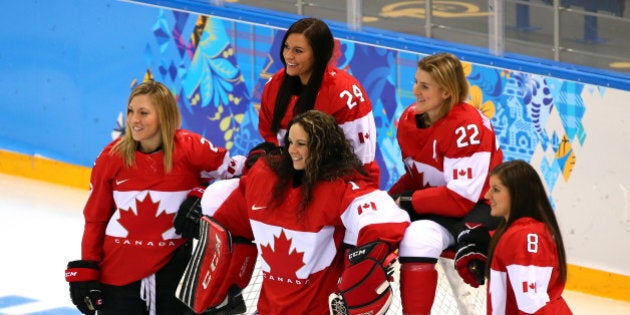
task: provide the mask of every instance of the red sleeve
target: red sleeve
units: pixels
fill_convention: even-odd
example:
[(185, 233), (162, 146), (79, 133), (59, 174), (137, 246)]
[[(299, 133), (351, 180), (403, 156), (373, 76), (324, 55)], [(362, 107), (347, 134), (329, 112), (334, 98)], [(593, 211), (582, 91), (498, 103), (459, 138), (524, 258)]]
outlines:
[(258, 126), (259, 132), (264, 141), (278, 144), (277, 135), (271, 131), (271, 125), (277, 96), (279, 88), (280, 87), (284, 69), (282, 69), (271, 77), (264, 87), (261, 100)]
[(116, 207), (113, 197), (113, 177), (115, 173), (113, 170), (122, 163), (122, 159), (110, 156), (110, 150), (113, 143), (105, 148), (97, 158), (92, 170), (90, 182), (90, 193), (83, 211), (85, 222), (84, 230), (81, 247), (82, 251), (81, 259), (88, 260), (100, 261), (102, 257), (102, 251), (105, 234), (105, 230), (110, 218), (116, 209)]
[(254, 239), (253, 233), (248, 216), (248, 211), (245, 199), (245, 183), (247, 176), (243, 176), (240, 181), (239, 185), (228, 197), (217, 210), (214, 214), (213, 218), (224, 226), (228, 230), (229, 230), (233, 237), (237, 236), (252, 240)]
[(557, 263), (557, 250), (553, 239), (542, 223), (535, 222), (529, 218), (525, 220), (520, 220), (519, 224), (514, 224), (514, 228), (508, 228), (507, 232), (502, 236), (501, 242), (511, 249), (508, 255), (501, 255), (501, 261), (504, 266), (516, 265), (523, 266), (550, 267), (556, 267)]
[[(386, 192), (372, 187), (368, 183), (356, 182), (350, 182), (344, 193), (343, 198), (344, 209), (341, 215), (341, 219), (346, 229), (345, 233), (344, 242), (351, 245), (355, 245), (359, 246), (373, 241), (380, 240), (387, 242), (396, 247), (403, 237), (406, 229), (409, 224), (409, 218), (408, 214), (397, 206), (392, 198), (388, 196)], [(344, 189), (338, 186), (337, 189)]]
[(423, 189), (415, 192), (412, 198), (412, 202), (416, 211), (422, 214), (434, 214), (458, 217), (465, 216), (475, 204), (481, 200), (488, 184), (488, 175), (496, 148), (495, 136), (490, 123), (478, 110), (471, 105), (464, 103), (460, 103), (453, 108), (449, 114), (434, 125), (435, 131), (435, 151), (442, 155), (441, 166), (445, 185)]
[(406, 172), (399, 178), (397, 182), (392, 185), (388, 192), (391, 195), (395, 195), (400, 194), (407, 191), (412, 191), (416, 190), (416, 186), (412, 179), (410, 175)]
[(417, 213), (422, 214), (435, 214), (452, 217), (464, 217), (473, 207), (476, 204), (454, 193), (445, 186), (441, 186), (439, 187), (430, 187), (415, 191), (412, 196), (412, 204)]
[(344, 70), (329, 67), (324, 75), (317, 99), (317, 103), (315, 108), (331, 114), (336, 118), (339, 125), (354, 121), (366, 116), (372, 112), (372, 104), (368, 94), (364, 89), (358, 80)]
[(180, 152), (184, 151), (187, 157), (186, 161), (199, 172), (200, 176), (204, 178), (214, 178), (223, 179), (235, 177), (241, 174), (244, 161), (244, 157), (231, 157), (229, 153), (225, 148), (214, 146), (214, 144), (200, 135), (186, 130), (180, 129), (176, 135), (176, 150)]

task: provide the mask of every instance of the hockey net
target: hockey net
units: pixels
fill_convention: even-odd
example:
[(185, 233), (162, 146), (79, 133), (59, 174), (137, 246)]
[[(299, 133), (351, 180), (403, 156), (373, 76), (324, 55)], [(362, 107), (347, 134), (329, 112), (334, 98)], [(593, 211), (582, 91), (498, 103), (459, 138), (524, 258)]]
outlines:
[[(477, 288), (473, 288), (463, 282), (453, 267), (453, 260), (449, 258), (441, 257), (436, 265), (439, 274), (437, 290), (432, 310), (432, 314), (445, 315), (463, 315), (486, 314), (486, 290), (485, 285)], [(249, 284), (242, 293), (247, 306), (247, 314), (256, 314), (256, 306), (262, 283), (263, 277), (259, 261), (257, 261), (253, 276)], [(392, 288), (394, 293), (394, 299), (386, 315), (395, 315), (402, 314), (402, 308), (400, 300), (400, 295), (398, 287), (399, 269), (397, 265), (392, 284)]]

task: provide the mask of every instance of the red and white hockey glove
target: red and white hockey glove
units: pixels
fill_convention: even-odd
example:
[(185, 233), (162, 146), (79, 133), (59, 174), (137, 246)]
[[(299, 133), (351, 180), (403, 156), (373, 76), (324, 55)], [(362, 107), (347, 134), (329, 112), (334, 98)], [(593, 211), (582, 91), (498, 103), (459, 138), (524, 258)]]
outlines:
[(68, 263), (65, 273), (65, 278), (69, 283), (71, 300), (82, 314), (94, 315), (97, 310), (101, 309), (103, 302), (101, 287), (99, 280), (99, 269), (96, 261), (80, 260), (76, 260)]
[(487, 260), (487, 255), (490, 236), (487, 229), (481, 225), (477, 225), (473, 227), (465, 229), (464, 231), (460, 232), (457, 238), (456, 251), (454, 259), (455, 268), (464, 282), (476, 288), (485, 283), (485, 267)]
[(389, 282), (393, 272), (393, 264), (397, 257), (391, 250), (387, 243), (380, 241), (375, 241), (353, 249), (348, 252), (349, 266), (345, 269), (339, 282), (337, 293), (332, 293), (329, 297), (329, 304), (330, 314), (342, 315), (375, 314), (373, 315), (383, 314), (387, 311), (392, 300), (392, 290)]

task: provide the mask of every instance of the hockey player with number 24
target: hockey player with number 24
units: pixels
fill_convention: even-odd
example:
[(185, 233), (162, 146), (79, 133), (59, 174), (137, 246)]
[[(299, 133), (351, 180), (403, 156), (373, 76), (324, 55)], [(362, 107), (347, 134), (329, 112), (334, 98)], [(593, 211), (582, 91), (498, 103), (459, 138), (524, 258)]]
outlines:
[(363, 162), (372, 182), (378, 188), (380, 177), (380, 169), (375, 159), (376, 149), (376, 127), (370, 99), (360, 82), (346, 71), (335, 67), (335, 54), (341, 54), (335, 46), (335, 40), (328, 26), (323, 20), (307, 16), (293, 23), (285, 33), (280, 46), (279, 59), (284, 67), (273, 74), (265, 85), (261, 100), (259, 118), (259, 132), (265, 141), (280, 144), (287, 131), (287, 125), (293, 116), (311, 109), (319, 110), (334, 116), (353, 148), (355, 153)]
[(391, 302), (392, 292), (389, 282), (396, 249), (409, 223), (409, 215), (399, 208), (386, 192), (375, 188), (366, 179), (367, 174), (334, 118), (320, 111), (310, 110), (293, 118), (289, 123), (281, 153), (262, 157), (241, 179), (238, 187), (214, 213), (213, 219), (230, 233), (232, 238), (254, 239), (260, 256), (263, 279), (257, 310), (261, 315), (302, 314), (384, 314)]

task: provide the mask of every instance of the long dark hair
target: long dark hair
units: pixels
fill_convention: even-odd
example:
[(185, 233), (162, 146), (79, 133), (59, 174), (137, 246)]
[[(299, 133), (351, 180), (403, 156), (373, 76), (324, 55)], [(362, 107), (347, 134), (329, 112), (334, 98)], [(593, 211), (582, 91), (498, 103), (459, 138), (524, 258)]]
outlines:
[[(320, 87), (328, 64), (333, 55), (334, 45), (334, 38), (327, 24), (319, 19), (310, 17), (301, 19), (292, 24), (284, 35), (280, 51), (280, 59), (285, 67), (284, 77), (277, 96), (271, 124), (271, 131), (277, 133), (280, 128), (281, 122), (286, 113), (292, 95), (299, 94), (292, 116), (302, 113), (313, 108)], [(314, 62), (311, 76), (307, 85), (303, 87), (301, 82), (299, 76), (289, 76), (286, 72), (286, 62), (284, 58), (283, 52), (286, 41), (289, 35), (294, 33), (303, 34), (311, 47), (313, 52)]]
[(507, 221), (503, 221), (494, 234), (489, 247), (489, 257), (488, 261), (491, 262), (496, 245), (501, 237), (505, 232), (517, 219), (525, 217), (530, 217), (545, 224), (551, 233), (556, 245), (557, 252), (559, 263), (560, 278), (562, 282), (566, 282), (567, 271), (566, 266), (566, 256), (563, 242), (558, 223), (542, 182), (536, 170), (528, 163), (522, 160), (513, 160), (498, 165), (490, 172), (490, 176), (496, 176), (503, 184), (508, 189), (511, 202)]
[[(308, 136), (308, 156), (305, 161), (306, 167), (299, 182), (302, 188), (302, 201), (299, 207), (298, 213), (303, 212), (313, 198), (312, 192), (319, 181), (331, 181), (341, 178), (349, 179), (357, 177), (366, 178), (368, 175), (363, 168), (363, 164), (354, 153), (353, 148), (347, 140), (341, 128), (337, 123), (334, 117), (321, 111), (311, 110), (296, 116), (290, 121), (287, 130), (296, 124), (300, 125)], [(293, 162), (287, 150), (289, 142), (288, 138), (289, 132), (284, 137), (284, 146), (279, 157), (273, 156), (267, 158), (268, 163), (279, 178), (273, 189), (271, 204), (278, 205), (285, 200), (284, 196), (294, 182), (296, 175), (303, 171), (298, 171), (293, 168)]]

